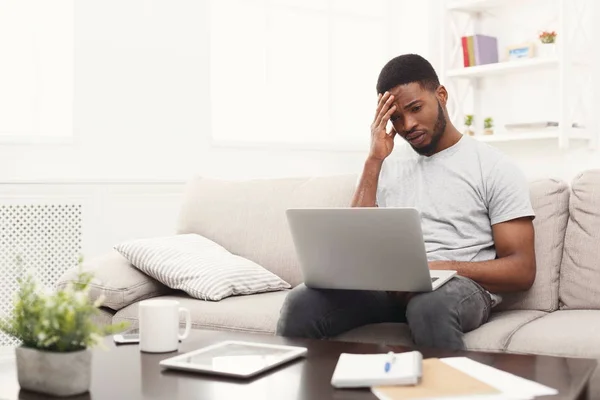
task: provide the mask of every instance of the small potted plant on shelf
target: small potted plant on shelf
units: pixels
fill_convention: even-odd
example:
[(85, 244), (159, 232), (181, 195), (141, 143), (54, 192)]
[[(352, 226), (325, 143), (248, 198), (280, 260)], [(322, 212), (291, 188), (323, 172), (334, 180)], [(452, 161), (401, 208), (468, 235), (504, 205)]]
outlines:
[(540, 43), (538, 47), (538, 55), (541, 57), (556, 57), (556, 41), (557, 33), (554, 31), (544, 31), (539, 34), (539, 39)]
[(80, 258), (80, 269), (77, 282), (54, 292), (49, 292), (41, 288), (31, 273), (22, 274), (18, 281), (18, 288), (15, 298), (12, 313), (7, 319), (0, 319), (0, 330), (20, 341), (21, 345), (15, 349), (18, 381), (22, 389), (28, 390), (55, 396), (72, 396), (89, 391), (91, 375), (91, 347), (100, 344), (104, 336), (123, 330), (127, 327), (126, 323), (101, 327), (95, 324), (92, 318), (97, 314), (103, 298), (92, 302), (89, 296), (89, 286), (93, 276), (82, 271)]
[(467, 114), (464, 119), (465, 131), (464, 133), (467, 135), (472, 136), (475, 134), (471, 128), (471, 127), (473, 123), (474, 116), (469, 114)]
[(483, 133), (486, 135), (491, 135), (494, 133), (493, 130), (493, 119), (490, 117), (488, 117), (484, 119), (484, 129)]

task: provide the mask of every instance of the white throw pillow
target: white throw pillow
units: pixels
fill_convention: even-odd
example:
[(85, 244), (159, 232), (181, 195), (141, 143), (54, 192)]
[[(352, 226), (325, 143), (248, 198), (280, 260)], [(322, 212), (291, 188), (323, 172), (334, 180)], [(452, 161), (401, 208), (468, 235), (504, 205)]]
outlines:
[(170, 288), (182, 290), (191, 296), (199, 299), (217, 301), (232, 295), (241, 295), (289, 289), (291, 285), (263, 267), (245, 258), (234, 255), (218, 244), (198, 234), (184, 234), (173, 236), (133, 240), (118, 245), (114, 248), (130, 261), (137, 268)]

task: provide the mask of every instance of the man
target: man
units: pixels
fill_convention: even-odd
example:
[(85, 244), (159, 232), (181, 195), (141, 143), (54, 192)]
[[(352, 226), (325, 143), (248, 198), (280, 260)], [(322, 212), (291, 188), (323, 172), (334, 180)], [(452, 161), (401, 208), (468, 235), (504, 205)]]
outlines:
[[(534, 246), (533, 214), (527, 183), (519, 170), (497, 150), (460, 133), (449, 121), (447, 107), (448, 94), (429, 62), (418, 55), (408, 54), (391, 59), (382, 69), (377, 83), (378, 101), (374, 120), (371, 126), (371, 148), (352, 201), (352, 207), (416, 207), (421, 214), (423, 232), (430, 269), (455, 269), (459, 275), (435, 291), (426, 293), (390, 293), (382, 291), (318, 290), (299, 285), (290, 292), (282, 308), (277, 330), (278, 335), (317, 338), (329, 338), (365, 324), (387, 322), (407, 322), (414, 342), (419, 346), (464, 349), (463, 334), (478, 327), (487, 321), (492, 308), (501, 300), (501, 293), (528, 290), (534, 282), (536, 269)], [(410, 159), (391, 157), (396, 134), (407, 141), (414, 151)], [(393, 128), (386, 131), (389, 120)]]

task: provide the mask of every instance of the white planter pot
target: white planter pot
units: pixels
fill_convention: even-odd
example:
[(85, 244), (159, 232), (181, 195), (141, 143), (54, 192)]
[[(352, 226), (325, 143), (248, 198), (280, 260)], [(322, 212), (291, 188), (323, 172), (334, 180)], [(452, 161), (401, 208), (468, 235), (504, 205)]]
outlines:
[(537, 48), (538, 57), (545, 58), (553, 58), (557, 57), (556, 43), (551, 43), (543, 44), (545, 43), (540, 43)]
[(81, 394), (89, 390), (91, 378), (91, 352), (87, 350), (63, 353), (41, 351), (19, 346), (16, 350), (16, 358), (18, 382), (21, 388), (28, 390), (60, 397)]

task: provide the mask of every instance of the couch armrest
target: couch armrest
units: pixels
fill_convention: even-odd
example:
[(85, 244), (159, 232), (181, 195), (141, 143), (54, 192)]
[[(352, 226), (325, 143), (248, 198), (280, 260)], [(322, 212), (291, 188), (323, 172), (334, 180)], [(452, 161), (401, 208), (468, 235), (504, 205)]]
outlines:
[[(124, 257), (113, 249), (110, 253), (85, 261), (82, 266), (84, 271), (93, 273), (94, 277), (90, 286), (90, 296), (93, 301), (101, 296), (105, 298), (102, 306), (117, 311), (131, 304), (146, 298), (159, 296), (173, 292), (173, 290), (165, 286), (136, 268)], [(56, 285), (57, 288), (62, 288), (71, 282), (76, 282), (78, 266), (65, 272), (59, 279)]]

